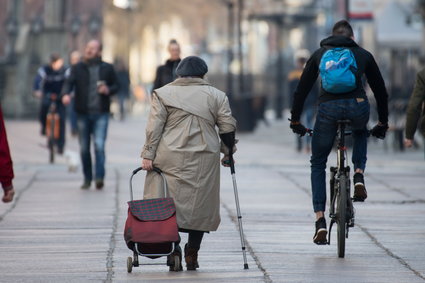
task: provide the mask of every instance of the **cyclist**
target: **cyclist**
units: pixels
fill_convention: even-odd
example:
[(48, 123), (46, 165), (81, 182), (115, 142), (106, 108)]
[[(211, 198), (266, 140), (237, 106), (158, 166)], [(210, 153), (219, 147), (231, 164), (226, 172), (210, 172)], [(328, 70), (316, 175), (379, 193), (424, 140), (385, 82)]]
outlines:
[(65, 79), (65, 74), (66, 70), (63, 59), (57, 54), (52, 54), (50, 57), (50, 64), (40, 67), (34, 80), (34, 84), (33, 88), (35, 97), (41, 99), (40, 117), (41, 129), (41, 134), (46, 135), (46, 120), (49, 109), (52, 102), (51, 98), (52, 94), (56, 94), (57, 99), (56, 100), (57, 111), (60, 117), (60, 129), (59, 138), (57, 143), (59, 155), (63, 153), (65, 142), (65, 128), (66, 110), (59, 98)]
[(320, 46), (309, 59), (304, 69), (299, 83), (295, 92), (291, 113), (291, 121), (290, 126), (293, 132), (302, 136), (306, 134), (306, 129), (300, 122), (300, 118), (306, 98), (320, 73), (321, 77), (321, 88), (319, 98), (319, 106), (312, 139), (311, 174), (312, 196), (313, 207), (316, 215), (315, 231), (313, 242), (317, 244), (326, 244), (327, 229), (324, 215), (326, 200), (326, 162), (333, 146), (337, 128), (337, 120), (346, 119), (351, 120), (352, 133), (354, 142), (352, 160), (354, 167), (354, 198), (359, 201), (364, 201), (367, 197), (363, 174), (365, 169), (367, 157), (367, 142), (368, 132), (366, 128), (369, 117), (370, 106), (361, 80), (365, 76), (374, 94), (377, 105), (379, 120), (376, 126), (372, 129), (371, 134), (379, 138), (384, 138), (388, 127), (388, 96), (383, 78), (373, 56), (366, 50), (358, 46), (354, 39), (352, 27), (346, 20), (341, 20), (334, 25), (331, 36), (321, 41)]

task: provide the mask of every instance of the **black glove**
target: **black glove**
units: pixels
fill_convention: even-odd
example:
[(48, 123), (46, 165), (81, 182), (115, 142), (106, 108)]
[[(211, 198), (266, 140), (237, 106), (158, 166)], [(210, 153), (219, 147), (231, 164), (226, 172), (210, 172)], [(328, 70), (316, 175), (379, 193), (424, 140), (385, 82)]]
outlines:
[(379, 123), (378, 124), (374, 126), (370, 132), (372, 136), (376, 136), (375, 137), (380, 139), (384, 139), (386, 135), (386, 132), (388, 129), (389, 128), (387, 124), (383, 124)]
[(290, 127), (295, 134), (299, 134), (301, 137), (305, 135), (307, 133), (307, 129), (300, 123), (295, 124), (291, 123), (290, 126)]
[(233, 148), (235, 144), (235, 132), (229, 132), (231, 133), (220, 134), (220, 137), (222, 141), (229, 149), (233, 150)]

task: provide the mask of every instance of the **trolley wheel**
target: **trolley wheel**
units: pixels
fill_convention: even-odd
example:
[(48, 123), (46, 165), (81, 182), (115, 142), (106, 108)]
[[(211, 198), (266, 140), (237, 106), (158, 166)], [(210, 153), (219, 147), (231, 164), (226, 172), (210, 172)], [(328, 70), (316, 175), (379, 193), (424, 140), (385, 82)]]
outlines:
[(128, 257), (127, 260), (127, 272), (130, 273), (132, 272), (133, 262), (133, 261), (132, 257)]
[(177, 255), (175, 255), (174, 258), (174, 262), (173, 271), (179, 272), (177, 271), (182, 271), (182, 266), (180, 261), (180, 257)]

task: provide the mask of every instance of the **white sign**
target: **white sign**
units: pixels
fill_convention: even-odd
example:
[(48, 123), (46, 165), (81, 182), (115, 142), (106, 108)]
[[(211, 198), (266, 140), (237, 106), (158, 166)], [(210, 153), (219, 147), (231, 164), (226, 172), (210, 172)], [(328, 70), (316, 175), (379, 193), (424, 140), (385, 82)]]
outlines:
[(349, 0), (349, 18), (352, 19), (372, 19), (373, 17), (373, 1), (367, 0)]

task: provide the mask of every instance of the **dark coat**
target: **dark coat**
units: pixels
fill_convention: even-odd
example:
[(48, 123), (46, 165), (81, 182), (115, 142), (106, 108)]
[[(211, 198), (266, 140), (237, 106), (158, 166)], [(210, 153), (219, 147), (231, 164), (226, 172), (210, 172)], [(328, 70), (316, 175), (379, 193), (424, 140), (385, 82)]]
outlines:
[[(312, 88), (319, 74), (319, 67), (321, 59), (326, 50), (338, 47), (347, 47), (352, 51), (356, 60), (358, 69), (357, 73), (359, 77), (366, 76), (367, 81), (373, 92), (377, 103), (379, 120), (381, 123), (388, 123), (388, 96), (384, 82), (378, 66), (372, 54), (359, 46), (350, 38), (342, 36), (331, 36), (321, 41), (319, 50), (316, 50), (307, 62), (294, 95), (294, 99), (292, 109), (292, 116), (291, 120), (295, 121), (299, 121), (303, 106), (307, 96)], [(350, 92), (336, 95), (331, 93), (327, 93), (322, 87), (320, 88), (319, 103), (325, 102), (331, 100), (341, 99), (362, 98), (367, 99), (365, 91), (359, 79), (358, 87), (354, 90)]]
[[(90, 75), (88, 65), (83, 61), (72, 66), (70, 74), (65, 83), (62, 93), (65, 94), (70, 94), (74, 89), (75, 97), (75, 102), (74, 106), (77, 113), (84, 114), (88, 114), (88, 107), (89, 89)], [(99, 80), (105, 81), (109, 89), (110, 93), (109, 95), (100, 95), (100, 111), (107, 114), (109, 111), (111, 99), (110, 97), (118, 91), (119, 86), (116, 74), (114, 68), (111, 64), (101, 61), (100, 60), (99, 75)]]
[(156, 72), (156, 76), (153, 87), (153, 90), (157, 89), (175, 80), (176, 76), (175, 72), (177, 67), (181, 60), (182, 59), (179, 59), (175, 61), (167, 60), (165, 64), (158, 67)]
[(116, 72), (118, 81), (120, 88), (119, 86), (118, 96), (125, 98), (128, 98), (130, 93), (130, 80), (129, 73), (128, 71), (124, 69), (125, 70), (120, 70)]
[(408, 105), (407, 111), (406, 124), (406, 139), (413, 139), (415, 133), (419, 122), (422, 118), (422, 122), (420, 124), (421, 133), (425, 138), (425, 69), (422, 69), (417, 75), (414, 89)]

